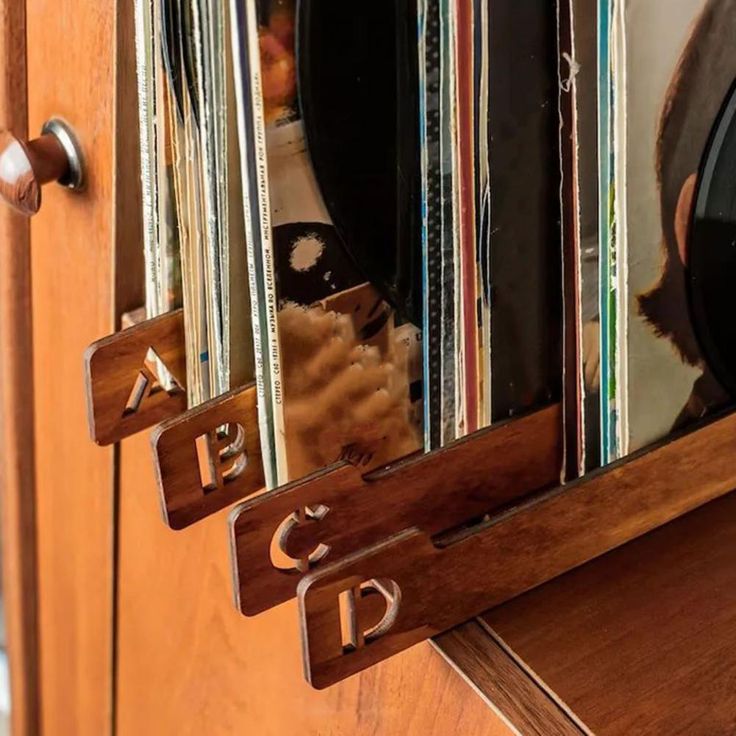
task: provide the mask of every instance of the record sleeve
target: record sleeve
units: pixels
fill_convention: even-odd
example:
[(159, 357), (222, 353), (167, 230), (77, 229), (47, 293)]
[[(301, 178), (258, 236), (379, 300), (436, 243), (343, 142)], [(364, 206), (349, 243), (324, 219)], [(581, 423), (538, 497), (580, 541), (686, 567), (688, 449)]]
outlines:
[(586, 0), (568, 0), (567, 6), (569, 30), (565, 35), (565, 45), (561, 48), (563, 71), (562, 95), (568, 98), (569, 109), (563, 136), (563, 162), (564, 166), (563, 193), (564, 223), (568, 230), (564, 239), (566, 270), (572, 281), (566, 281), (566, 313), (572, 314), (572, 320), (566, 319), (565, 342), (568, 350), (565, 367), (565, 387), (571, 401), (566, 400), (568, 428), (578, 433), (577, 441), (568, 439), (568, 447), (576, 445), (576, 463), (569, 457), (569, 472), (585, 473), (599, 466), (601, 454), (600, 420), (601, 330), (599, 295), (600, 282), (599, 267), (600, 244), (599, 235), (598, 162), (598, 29), (596, 4)]
[[(244, 195), (254, 244), (251, 255), (259, 297), (254, 301), (264, 363), (259, 367), (272, 429), (274, 460), (272, 486), (294, 479), (335, 461), (345, 452), (367, 466), (379, 464), (416, 449), (418, 438), (412, 399), (415, 341), (398, 320), (377, 286), (368, 283), (351, 254), (350, 246), (336, 229), (322, 195), (307, 148), (301, 111), (310, 105), (298, 105), (295, 45), (295, 4), (289, 0), (261, 0), (239, 16), (234, 50), (241, 55), (239, 77), (244, 181), (256, 189)], [(344, 173), (353, 182), (363, 151), (334, 150), (333, 157), (343, 163)], [(339, 120), (341, 97), (332, 100), (334, 122)], [(248, 44), (247, 66), (240, 43)], [(382, 214), (363, 205), (378, 220)]]
[(562, 377), (562, 272), (558, 82), (557, 11), (555, 2), (520, 3), (509, 0), (489, 2), (490, 51), (488, 137), (490, 189), (491, 394), (492, 418), (495, 422), (526, 409), (545, 404), (560, 397)]
[(417, 28), (415, 0), (375, 0), (369, 3), (303, 0), (298, 3), (297, 52), (300, 113), (304, 123), (311, 161), (330, 218), (359, 272), (378, 289), (404, 320), (421, 324), (421, 226)]
[(283, 428), (283, 413), (280, 395), (274, 396), (274, 380), (280, 382), (281, 353), (278, 337), (273, 287), (275, 279), (270, 220), (270, 203), (268, 190), (264, 103), (261, 80), (260, 50), (256, 9), (254, 3), (231, 0), (230, 8), (232, 48), (243, 197), (243, 207), (252, 323), (260, 439), (267, 488), (277, 486), (279, 477), (276, 444), (276, 426)]
[(228, 155), (227, 124), (228, 107), (226, 63), (228, 56), (225, 52), (226, 10), (222, 4), (213, 0), (192, 0), (191, 5), (193, 21), (189, 38), (195, 70), (194, 79), (198, 113), (194, 132), (198, 139), (199, 169), (196, 173), (200, 179), (202, 196), (202, 256), (208, 359), (207, 398), (220, 395), (230, 389), (230, 338), (229, 301), (230, 219), (228, 209)]
[(459, 245), (457, 208), (457, 152), (455, 132), (457, 128), (454, 11), (454, 0), (439, 0), (440, 64), (440, 101), (439, 131), (441, 231), (440, 270), (440, 369), (441, 373), (440, 396), (441, 443), (445, 444), (461, 436), (463, 432), (464, 406), (463, 382), (460, 374), (462, 343), (458, 327), (462, 324), (460, 304), (459, 274), (457, 257)]
[(620, 455), (620, 446), (617, 419), (618, 408), (616, 402), (618, 386), (616, 379), (617, 353), (617, 302), (615, 287), (617, 228), (617, 221), (614, 215), (616, 203), (615, 174), (614, 124), (617, 118), (614, 106), (616, 99), (615, 79), (612, 70), (616, 39), (620, 39), (620, 34), (614, 34), (614, 0), (598, 0), (598, 124), (597, 128), (598, 160), (598, 229), (599, 245), (598, 268), (599, 281), (598, 292), (600, 324), (599, 339), (600, 350), (599, 399), (599, 412), (601, 443), (600, 447), (601, 463), (606, 464)]
[(139, 127), (144, 259), (145, 271), (146, 312), (148, 317), (156, 316), (181, 305), (181, 278), (178, 248), (178, 231), (172, 186), (170, 129), (167, 118), (167, 82), (163, 62), (163, 47), (161, 8), (159, 0), (136, 0), (134, 8)]
[(166, 135), (169, 190), (162, 190), (160, 180), (156, 182), (158, 194), (170, 193), (177, 227), (178, 256), (181, 261), (188, 402), (191, 407), (252, 380), (254, 359), (247, 303), (250, 296), (246, 281), (245, 250), (238, 168), (231, 160), (237, 152), (231, 58), (226, 45), (227, 12), (218, 5), (197, 0), (160, 0), (154, 8), (160, 43), (157, 63), (162, 73), (163, 117), (156, 126), (157, 136)]
[(625, 182), (625, 189), (617, 196), (616, 225), (622, 244), (617, 286), (625, 312), (618, 319), (620, 354), (617, 395), (620, 415), (625, 418), (620, 431), (621, 453), (631, 452), (697, 419), (726, 402), (728, 398), (704, 358), (693, 323), (687, 295), (688, 230), (701, 164), (712, 128), (736, 74), (733, 40), (736, 35), (736, 0), (625, 0), (620, 7), (621, 53), (615, 74), (619, 77), (615, 110), (618, 117), (616, 150), (617, 182)]
[(442, 224), (440, 195), (441, 177), (440, 141), (440, 31), (439, 0), (419, 0), (417, 5), (418, 37), (419, 126), (420, 134), (422, 237), (423, 359), (424, 390), (423, 399), (424, 445), (427, 451), (441, 446), (441, 358), (442, 342), (441, 275)]
[(480, 335), (479, 331), (478, 278), (476, 215), (476, 203), (475, 66), (474, 61), (475, 45), (474, 30), (475, 22), (481, 23), (481, 18), (475, 19), (472, 0), (455, 0), (456, 101), (457, 117), (457, 185), (458, 247), (460, 309), (461, 319), (460, 330), (462, 350), (460, 351), (462, 384), (464, 388), (464, 405), (462, 434), (474, 432), (479, 428), (479, 411), (483, 398), (482, 379), (480, 374), (479, 347)]

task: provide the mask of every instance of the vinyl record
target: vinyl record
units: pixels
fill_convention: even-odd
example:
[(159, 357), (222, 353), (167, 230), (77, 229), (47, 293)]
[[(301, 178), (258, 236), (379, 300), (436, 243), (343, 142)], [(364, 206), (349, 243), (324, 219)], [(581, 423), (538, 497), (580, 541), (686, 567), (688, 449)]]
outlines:
[(698, 184), (689, 238), (688, 275), (691, 319), (705, 359), (712, 372), (732, 396), (736, 396), (736, 83), (731, 89), (713, 129), (698, 177)]
[(417, 34), (415, 0), (371, 0), (367, 2), (349, 2), (334, 0), (300, 0), (298, 4), (297, 53), (299, 96), (308, 147), (316, 177), (330, 215), (350, 255), (364, 275), (403, 316), (421, 325), (421, 234)]

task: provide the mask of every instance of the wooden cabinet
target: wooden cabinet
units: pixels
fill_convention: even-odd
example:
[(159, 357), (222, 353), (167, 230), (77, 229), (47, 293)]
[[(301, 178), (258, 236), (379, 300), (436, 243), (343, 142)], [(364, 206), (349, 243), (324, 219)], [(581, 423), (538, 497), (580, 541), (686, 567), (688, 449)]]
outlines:
[(88, 343), (119, 328), (120, 315), (142, 303), (142, 266), (131, 2), (84, 3), (79, 0), (27, 0), (24, 4), (3, 0), (1, 123), (21, 133), (35, 133), (51, 115), (65, 118), (77, 132), (88, 166), (88, 188), (81, 194), (48, 185), (41, 210), (29, 223), (3, 211), (0, 220), (0, 344), (2, 348), (4, 580), (12, 659), (15, 733), (74, 736), (256, 733), (263, 736), (292, 734), (560, 734), (729, 734), (735, 726), (736, 623), (734, 532), (736, 499), (728, 495), (444, 634), (433, 643), (423, 643), (325, 691), (311, 690), (302, 677), (294, 602), (252, 619), (242, 618), (232, 602), (225, 510), (177, 533), (161, 521), (147, 432), (105, 449), (89, 442), (81, 358)]
[[(29, 223), (3, 209), (3, 260), (16, 270), (3, 272), (3, 319), (17, 331), (4, 333), (4, 375), (14, 380), (3, 396), (3, 419), (19, 406), (25, 425), (4, 426), (7, 435), (18, 438), (18, 476), (4, 475), (8, 495), (33, 512), (34, 506), (20, 497), (32, 492), (35, 503), (35, 539), (5, 535), (6, 546), (31, 567), (26, 577), (5, 578), (12, 651), (21, 650), (23, 616), (37, 602), (39, 617), (13, 673), (15, 733), (72, 736), (116, 734), (228, 734), (249, 731), (261, 734), (434, 733), (462, 732), (495, 735), (507, 729), (454, 669), (428, 644), (330, 691), (317, 694), (303, 681), (293, 606), (283, 606), (262, 619), (246, 621), (233, 606), (223, 513), (181, 533), (170, 532), (161, 522), (146, 433), (113, 448), (99, 448), (89, 440), (81, 358), (88, 343), (119, 328), (120, 315), (142, 302), (142, 274), (132, 3), (27, 0), (25, 18), (19, 3), (3, 2), (5, 79), (1, 124), (25, 135), (23, 36), (27, 42), (27, 112), (31, 136), (53, 114), (72, 123), (86, 157), (88, 181), (85, 193), (74, 194), (51, 184), (44, 189), (42, 210), (30, 221), (30, 245), (25, 241)], [(25, 299), (32, 312), (32, 344), (26, 352), (20, 342), (31, 329)], [(17, 593), (25, 606), (10, 606)], [(37, 566), (28, 554), (36, 549)]]

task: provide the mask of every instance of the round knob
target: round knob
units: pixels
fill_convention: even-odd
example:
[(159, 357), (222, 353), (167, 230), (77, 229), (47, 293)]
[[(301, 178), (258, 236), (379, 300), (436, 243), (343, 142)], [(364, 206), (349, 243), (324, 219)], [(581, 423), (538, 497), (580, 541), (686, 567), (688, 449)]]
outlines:
[(29, 216), (38, 212), (41, 204), (41, 186), (54, 180), (71, 189), (81, 190), (84, 183), (81, 151), (73, 133), (66, 123), (58, 119), (51, 119), (44, 124), (41, 136), (29, 142), (20, 140), (9, 131), (0, 131), (0, 197), (18, 211)]

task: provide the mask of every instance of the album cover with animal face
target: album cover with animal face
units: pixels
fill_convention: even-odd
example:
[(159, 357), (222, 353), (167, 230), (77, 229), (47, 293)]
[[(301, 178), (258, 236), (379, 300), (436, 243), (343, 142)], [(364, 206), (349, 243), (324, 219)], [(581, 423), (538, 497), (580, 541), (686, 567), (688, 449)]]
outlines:
[(688, 308), (685, 265), (688, 259), (689, 225), (700, 165), (711, 129), (736, 75), (736, 56), (733, 45), (736, 34), (736, 0), (621, 0), (615, 12), (620, 39), (614, 73), (616, 80), (616, 213), (619, 253), (618, 388), (620, 447), (622, 453), (633, 451), (697, 419), (726, 402), (726, 396), (703, 359)]

